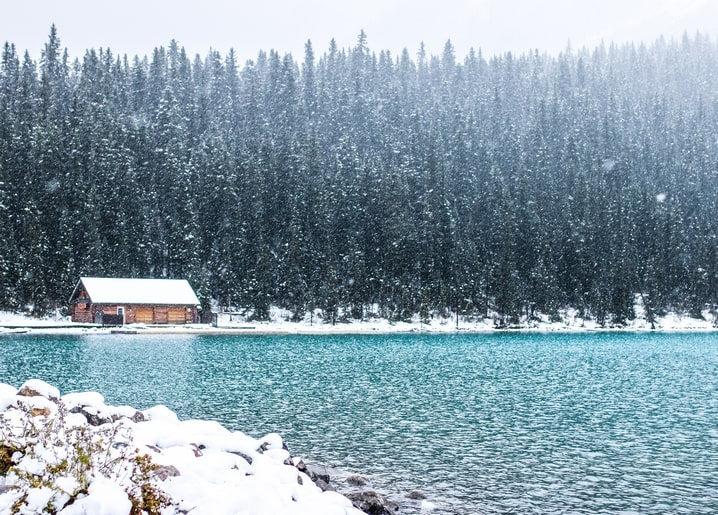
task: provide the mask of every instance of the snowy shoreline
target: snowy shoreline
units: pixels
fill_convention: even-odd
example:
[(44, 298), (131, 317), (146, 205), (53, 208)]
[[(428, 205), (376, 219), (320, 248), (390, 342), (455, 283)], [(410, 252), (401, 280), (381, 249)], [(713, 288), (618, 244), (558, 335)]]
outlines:
[(656, 318), (652, 325), (646, 318), (641, 306), (637, 304), (635, 318), (622, 325), (601, 325), (594, 320), (579, 318), (574, 309), (562, 311), (558, 321), (551, 321), (549, 317), (540, 315), (531, 320), (522, 320), (515, 324), (503, 327), (497, 327), (496, 317), (489, 317), (479, 320), (468, 320), (460, 317), (458, 325), (454, 317), (438, 318), (422, 321), (417, 315), (410, 322), (397, 322), (376, 318), (361, 321), (355, 320), (344, 321), (333, 324), (307, 317), (300, 322), (292, 322), (290, 313), (274, 308), (271, 312), (269, 321), (255, 322), (243, 317), (220, 315), (216, 326), (208, 324), (160, 325), (131, 324), (120, 327), (104, 327), (91, 324), (73, 323), (66, 317), (35, 318), (22, 314), (0, 311), (0, 334), (7, 333), (15, 334), (22, 333), (67, 335), (124, 333), (142, 335), (181, 334), (214, 335), (310, 335), (427, 334), (431, 333), (446, 334), (549, 333), (643, 332), (650, 333), (701, 332), (718, 332), (718, 319), (706, 309), (701, 319), (672, 313)]
[(141, 411), (130, 406), (106, 406), (103, 396), (96, 392), (69, 393), (61, 396), (58, 389), (40, 380), (27, 380), (19, 389), (0, 382), (0, 513), (39, 513), (46, 509), (64, 515), (96, 514), (119, 515), (143, 511), (166, 515), (178, 513), (215, 514), (251, 513), (268, 515), (278, 513), (342, 515), (362, 515), (350, 499), (328, 488), (322, 488), (300, 458), (291, 456), (280, 435), (273, 432), (257, 440), (238, 431), (229, 431), (217, 422), (206, 420), (181, 420), (168, 408), (160, 405)]

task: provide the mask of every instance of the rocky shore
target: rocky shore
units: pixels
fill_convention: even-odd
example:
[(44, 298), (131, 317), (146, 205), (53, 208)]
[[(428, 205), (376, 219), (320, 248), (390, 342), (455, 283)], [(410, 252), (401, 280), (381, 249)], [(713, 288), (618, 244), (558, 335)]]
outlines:
[[(90, 513), (101, 515), (122, 515), (140, 513), (214, 515), (244, 513), (262, 514), (395, 515), (398, 505), (367, 487), (367, 481), (359, 476), (346, 477), (347, 495), (338, 494), (328, 473), (320, 467), (307, 466), (302, 459), (291, 455), (280, 436), (272, 433), (258, 439), (228, 430), (216, 422), (203, 420), (179, 420), (176, 414), (162, 405), (142, 411), (128, 406), (108, 406), (101, 394), (94, 392), (60, 394), (58, 389), (40, 380), (29, 380), (19, 388), (0, 383), (0, 514), (49, 512), (67, 515)], [(432, 504), (417, 498), (411, 502), (423, 502), (423, 511), (430, 511)]]
[[(364, 477), (357, 475), (350, 475), (342, 480), (338, 480), (330, 475), (328, 468), (323, 466), (308, 465), (300, 461), (295, 465), (300, 471), (306, 473), (315, 484), (324, 491), (338, 491), (350, 499), (355, 507), (370, 515), (399, 515), (401, 505), (388, 497), (375, 491)], [(423, 505), (410, 502), (425, 499), (423, 495), (419, 499), (408, 496), (407, 498), (411, 504), (407, 506), (411, 508), (415, 508), (422, 512), (428, 512), (433, 511), (433, 504), (423, 500)], [(411, 510), (402, 509), (401, 514)]]

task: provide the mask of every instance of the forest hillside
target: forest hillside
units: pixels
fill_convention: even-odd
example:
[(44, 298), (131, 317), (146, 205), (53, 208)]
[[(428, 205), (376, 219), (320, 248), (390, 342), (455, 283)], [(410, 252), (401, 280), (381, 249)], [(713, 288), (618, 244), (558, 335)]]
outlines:
[(360, 318), (370, 312), (395, 320), (415, 314), (457, 312), (471, 317), (495, 311), (507, 320), (537, 312), (551, 314), (568, 305), (599, 321), (621, 322), (633, 316), (634, 294), (642, 294), (649, 316), (671, 310), (697, 313), (718, 301), (718, 45), (704, 35), (684, 36), (682, 40), (565, 51), (556, 57), (538, 52), (485, 56), (476, 50), (459, 59), (449, 41), (440, 56), (405, 51), (399, 55), (371, 50), (363, 32), (353, 48), (338, 48), (333, 42), (319, 54), (308, 41), (303, 57), (261, 51), (256, 59), (239, 64), (234, 53), (191, 57), (174, 41), (147, 56), (121, 57), (106, 49), (89, 49), (81, 59), (69, 58), (54, 26), (37, 62), (6, 42), (0, 66), (0, 308), (45, 310), (65, 305), (79, 276), (188, 278), (203, 302), (250, 309), (261, 320), (275, 304), (301, 316), (310, 309)]

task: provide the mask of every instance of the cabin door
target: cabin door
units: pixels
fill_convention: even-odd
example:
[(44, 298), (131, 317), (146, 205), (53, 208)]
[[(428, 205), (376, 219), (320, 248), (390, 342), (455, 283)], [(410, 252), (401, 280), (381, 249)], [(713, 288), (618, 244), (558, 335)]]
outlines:
[(173, 324), (183, 324), (187, 322), (186, 312), (187, 308), (183, 307), (170, 307), (168, 310), (168, 323)]
[(154, 312), (153, 307), (149, 307), (145, 306), (139, 307), (139, 306), (135, 308), (135, 319), (136, 323), (146, 323), (150, 324), (154, 322)]

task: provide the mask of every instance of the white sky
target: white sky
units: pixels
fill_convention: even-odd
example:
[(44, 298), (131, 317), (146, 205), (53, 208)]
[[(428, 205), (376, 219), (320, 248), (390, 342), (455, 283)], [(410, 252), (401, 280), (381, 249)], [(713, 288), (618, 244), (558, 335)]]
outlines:
[(678, 38), (686, 30), (690, 33), (700, 30), (715, 39), (718, 35), (718, 0), (367, 0), (359, 1), (321, 0), (260, 0), (250, 1), (210, 0), (127, 0), (108, 2), (97, 0), (21, 0), (4, 2), (0, 24), (0, 42), (13, 42), (21, 53), (27, 49), (35, 59), (46, 40), (50, 25), (55, 22), (62, 42), (72, 57), (81, 57), (87, 48), (110, 48), (114, 53), (150, 55), (154, 47), (167, 44), (174, 37), (193, 57), (196, 52), (204, 56), (210, 47), (225, 53), (233, 46), (241, 62), (255, 57), (259, 49), (290, 52), (298, 59), (302, 59), (305, 40), (311, 39), (317, 56), (325, 51), (331, 38), (335, 38), (340, 47), (353, 45), (360, 30), (365, 29), (371, 50), (389, 49), (396, 54), (406, 47), (413, 56), (423, 40), (429, 54), (440, 54), (447, 39), (451, 39), (460, 58), (472, 47), (481, 48), (485, 56), (511, 51), (519, 53), (534, 49), (555, 53), (565, 49), (569, 41), (574, 49), (584, 46), (592, 47), (602, 42), (653, 41), (661, 34)]

